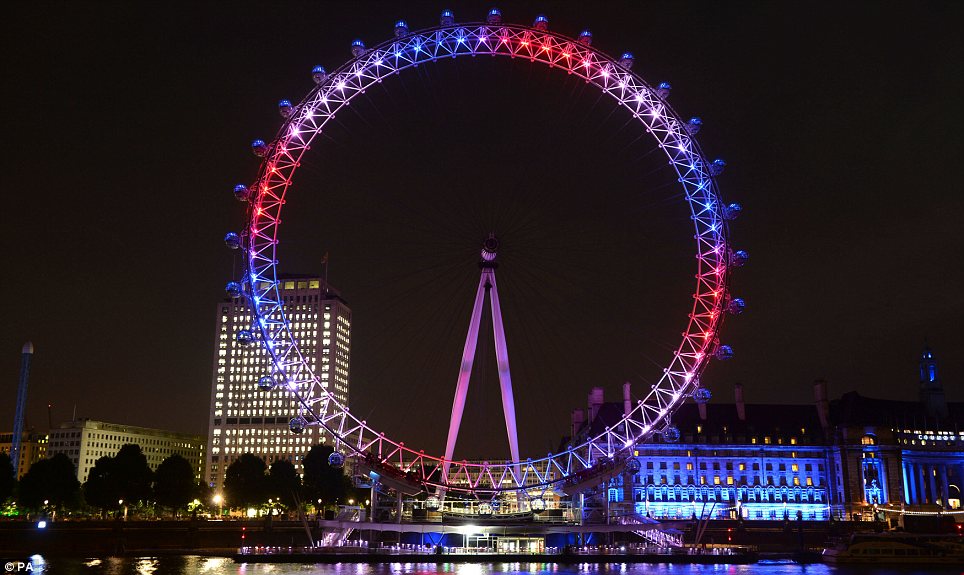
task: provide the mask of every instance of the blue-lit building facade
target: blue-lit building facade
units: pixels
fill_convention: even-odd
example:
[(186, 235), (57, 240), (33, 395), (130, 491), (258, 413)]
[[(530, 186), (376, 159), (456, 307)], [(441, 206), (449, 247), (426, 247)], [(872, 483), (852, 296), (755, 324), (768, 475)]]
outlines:
[[(919, 401), (896, 401), (865, 398), (852, 391), (831, 402), (825, 381), (814, 382), (814, 403), (805, 405), (745, 404), (741, 385), (735, 385), (733, 403), (684, 404), (674, 415), (673, 422), (681, 434), (677, 442), (665, 442), (659, 437), (634, 449), (640, 472), (618, 476), (590, 495), (591, 507), (612, 515), (637, 514), (659, 519), (713, 518), (717, 519), (825, 521), (831, 519), (883, 519), (906, 513), (956, 512), (961, 506), (960, 486), (964, 480), (964, 433), (957, 428), (964, 415), (964, 404), (945, 402), (933, 353), (926, 349), (922, 357)], [(573, 435), (580, 437), (596, 434), (631, 410), (631, 389), (625, 385), (622, 402), (604, 402), (602, 389), (594, 388), (589, 396), (588, 409), (573, 411)]]
[(884, 516), (903, 513), (951, 512), (964, 520), (961, 510), (961, 489), (964, 483), (964, 403), (946, 402), (935, 354), (926, 347), (920, 359), (920, 378), (917, 401), (897, 401), (866, 398), (851, 391), (830, 404), (830, 413), (834, 435), (833, 455), (845, 481), (840, 484), (836, 495), (847, 507), (847, 512), (865, 517), (869, 514)]

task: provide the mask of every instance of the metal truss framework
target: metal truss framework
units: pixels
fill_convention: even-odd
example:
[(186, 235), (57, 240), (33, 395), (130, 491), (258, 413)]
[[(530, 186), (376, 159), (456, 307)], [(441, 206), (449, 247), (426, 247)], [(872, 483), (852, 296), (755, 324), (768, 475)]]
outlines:
[[(414, 32), (396, 28), (396, 38), (368, 49), (355, 45), (354, 58), (330, 74), (315, 74), (317, 85), (300, 103), (290, 108), (277, 137), (259, 150), (264, 159), (256, 182), (251, 186), (248, 222), (242, 236), (247, 262), (242, 288), (254, 316), (254, 331), (275, 365), (274, 377), (300, 400), (304, 425), (322, 426), (334, 435), (340, 449), (380, 468), (384, 476), (430, 488), (481, 495), (543, 487), (547, 490), (563, 480), (583, 482), (604, 465), (607, 469), (624, 458), (633, 445), (661, 431), (672, 413), (698, 386), (701, 372), (718, 347), (717, 335), (728, 299), (727, 280), (731, 264), (724, 205), (717, 191), (713, 170), (685, 122), (668, 104), (663, 95), (630, 70), (631, 60), (612, 58), (584, 42), (537, 27), (477, 23), (461, 25), (445, 25)], [(655, 141), (676, 173), (691, 212), (696, 250), (696, 266), (694, 301), (682, 339), (659, 381), (621, 421), (561, 452), (537, 459), (500, 463), (445, 461), (385, 436), (337, 401), (322, 385), (305, 360), (285, 318), (277, 269), (277, 245), (285, 194), (306, 150), (327, 124), (350, 100), (399, 72), (446, 58), (483, 55), (525, 59), (585, 79), (625, 109)]]

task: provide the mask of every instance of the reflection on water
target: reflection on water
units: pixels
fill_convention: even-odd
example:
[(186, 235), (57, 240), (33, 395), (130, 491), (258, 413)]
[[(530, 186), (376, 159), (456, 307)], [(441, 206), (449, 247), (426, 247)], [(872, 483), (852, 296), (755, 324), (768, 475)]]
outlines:
[(937, 568), (837, 568), (821, 564), (801, 565), (790, 563), (765, 563), (753, 565), (680, 565), (662, 564), (558, 565), (550, 563), (505, 563), (485, 564), (463, 563), (415, 563), (314, 565), (310, 564), (237, 564), (231, 558), (187, 556), (125, 558), (89, 558), (83, 559), (49, 558), (36, 555), (21, 561), (30, 563), (30, 568), (18, 571), (59, 575), (287, 575), (427, 575), (441, 574), (464, 575), (484, 575), (490, 573), (529, 575), (567, 575), (571, 574), (640, 575), (913, 575), (917, 573), (931, 575), (961, 575), (961, 570)]

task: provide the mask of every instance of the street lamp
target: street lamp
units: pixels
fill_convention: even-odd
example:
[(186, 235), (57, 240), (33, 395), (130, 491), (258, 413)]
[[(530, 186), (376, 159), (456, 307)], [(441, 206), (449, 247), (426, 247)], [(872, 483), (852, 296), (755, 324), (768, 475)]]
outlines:
[(213, 503), (218, 506), (219, 510), (219, 519), (223, 513), (222, 507), (223, 499), (222, 495), (218, 493), (213, 496)]

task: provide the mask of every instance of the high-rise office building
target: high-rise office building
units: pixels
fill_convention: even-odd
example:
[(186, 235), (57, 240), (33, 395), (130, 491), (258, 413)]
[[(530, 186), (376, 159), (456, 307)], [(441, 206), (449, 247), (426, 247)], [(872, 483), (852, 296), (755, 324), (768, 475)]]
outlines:
[[(310, 427), (300, 434), (292, 434), (288, 426), (290, 419), (299, 415), (299, 405), (293, 395), (281, 387), (265, 391), (258, 388), (258, 379), (272, 371), (271, 361), (262, 345), (242, 346), (236, 340), (238, 331), (251, 328), (252, 320), (250, 310), (242, 298), (227, 298), (217, 305), (216, 337), (209, 428), (209, 444), (206, 481), (220, 491), (226, 468), (243, 453), (251, 453), (263, 458), (268, 465), (279, 459), (291, 460), (300, 474), (302, 457), (313, 445), (332, 441), (320, 427)], [(351, 310), (341, 296), (320, 277), (283, 275), (278, 279), (284, 312), (305, 359), (317, 376), (323, 388), (327, 388), (340, 403), (347, 404), (349, 393), (349, 373), (351, 330)]]

